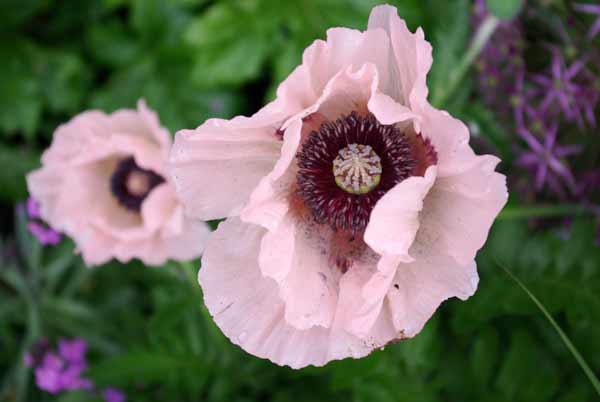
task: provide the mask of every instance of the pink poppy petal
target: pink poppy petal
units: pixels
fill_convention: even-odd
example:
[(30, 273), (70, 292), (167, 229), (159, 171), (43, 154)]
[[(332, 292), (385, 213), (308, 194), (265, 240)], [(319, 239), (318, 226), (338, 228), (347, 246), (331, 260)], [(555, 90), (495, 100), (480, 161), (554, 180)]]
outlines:
[(465, 124), (449, 115), (446, 111), (440, 111), (427, 104), (425, 111), (422, 127), (422, 132), (426, 138), (430, 140), (437, 155), (438, 176), (442, 177), (455, 174), (470, 168), (475, 155), (469, 144), (469, 132)]
[(168, 130), (161, 126), (158, 116), (156, 112), (148, 108), (144, 100), (140, 99), (137, 103), (137, 112), (144, 124), (151, 133), (154, 139), (162, 149), (166, 150), (167, 154), (164, 156), (167, 156), (172, 143), (171, 136)]
[(108, 115), (98, 111), (87, 111), (76, 116), (66, 123), (59, 126), (56, 130), (54, 134), (51, 146), (42, 154), (42, 164), (47, 165), (55, 164), (60, 165), (71, 164), (73, 160), (77, 159), (80, 163), (90, 163), (106, 157), (111, 151), (108, 146), (105, 146), (106, 141), (110, 136), (110, 119)]
[(89, 266), (101, 265), (107, 262), (114, 256), (114, 252), (117, 242), (114, 238), (106, 234), (102, 231), (93, 227), (86, 227), (82, 228), (79, 228), (76, 236), (73, 236), (77, 244), (76, 252), (80, 253), (86, 265)]
[(437, 168), (432, 166), (427, 169), (425, 177), (416, 176), (406, 179), (398, 184), (384, 195), (377, 203), (371, 213), (371, 217), (364, 234), (364, 240), (372, 249), (381, 255), (398, 255), (403, 256), (408, 260), (413, 259), (407, 254), (419, 228), (419, 214), (423, 208), (423, 201), (435, 181)]
[(150, 231), (155, 231), (161, 228), (164, 222), (169, 220), (177, 207), (178, 203), (173, 190), (166, 182), (153, 189), (143, 202), (141, 208), (141, 214), (144, 227)]
[(411, 249), (411, 255), (419, 260), (419, 249), (423, 247), (434, 249), (439, 253), (453, 256), (461, 264), (465, 264), (474, 258), (476, 253), (486, 241), (490, 227), (498, 214), (506, 203), (508, 196), (505, 176), (498, 174), (493, 170), (500, 160), (495, 157), (488, 155), (476, 157), (475, 161), (469, 169), (462, 173), (437, 179), (435, 184), (425, 198), (423, 210), (420, 216), (421, 227), (415, 242), (417, 249)]
[(170, 171), (177, 193), (184, 204), (188, 215), (205, 220), (216, 219), (238, 214), (256, 185), (274, 166), (279, 156), (281, 144), (275, 134), (280, 126), (279, 117), (266, 112), (260, 112), (250, 118), (238, 117), (230, 121), (211, 119), (195, 130), (181, 130), (177, 134), (170, 158)]
[(278, 99), (285, 100), (285, 103), (297, 105), (297, 110), (305, 109), (315, 102), (324, 91), (331, 79), (350, 66), (360, 66), (368, 63), (376, 65), (379, 73), (387, 77), (389, 39), (386, 32), (382, 30), (377, 30), (362, 32), (357, 30), (345, 28), (332, 28), (327, 31), (327, 41), (318, 40), (306, 49), (303, 55), (303, 64), (296, 69), (278, 88)]
[(460, 265), (452, 257), (437, 255), (426, 255), (409, 264), (401, 264), (398, 268), (392, 285), (387, 296), (392, 319), (396, 329), (402, 333), (404, 337), (412, 337), (419, 333), (425, 324), (444, 300), (454, 297), (464, 300), (473, 295), (477, 287), (479, 280), (474, 260)]
[[(331, 360), (349, 357), (363, 357), (376, 348), (383, 346), (397, 335), (392, 328), (389, 315), (380, 314), (368, 335), (363, 340), (341, 329), (342, 320), (332, 329), (316, 326), (306, 330), (299, 330), (288, 324), (285, 318), (285, 305), (279, 297), (276, 282), (262, 275), (257, 263), (261, 240), (266, 230), (257, 225), (245, 224), (237, 218), (230, 218), (221, 224), (209, 239), (199, 274), (199, 281), (203, 289), (205, 304), (219, 327), (231, 341), (256, 356), (268, 359), (278, 364), (298, 368), (310, 365), (322, 366)], [(343, 286), (345, 290), (340, 299), (337, 315), (341, 317), (345, 314), (339, 308), (346, 308), (358, 290), (352, 289), (363, 284), (363, 279), (348, 275)]]
[[(376, 323), (381, 318), (382, 312), (385, 317), (389, 316), (381, 309), (396, 273), (397, 268), (401, 262), (410, 262), (405, 257), (394, 255), (383, 255), (377, 263), (377, 271), (373, 273), (373, 268), (369, 262), (355, 264), (342, 278), (340, 282), (340, 294), (347, 293), (354, 289), (352, 296), (351, 308), (343, 307), (338, 302), (338, 309), (346, 308), (344, 327), (348, 332), (362, 339), (369, 336), (372, 332)], [(396, 337), (395, 333), (392, 338)]]
[[(164, 174), (166, 161), (166, 156), (163, 150), (155, 143), (141, 136), (126, 135), (120, 134), (113, 134), (107, 142), (107, 146), (110, 147), (110, 152), (116, 159), (124, 159), (133, 156), (137, 165), (144, 169), (151, 170), (159, 174)], [(77, 159), (72, 163), (78, 163)]]
[(407, 107), (400, 104), (391, 97), (379, 92), (372, 95), (368, 103), (369, 112), (373, 113), (379, 122), (385, 125), (393, 124), (409, 120), (415, 120), (415, 129), (419, 131), (421, 119), (420, 115), (413, 112)]
[(259, 258), (259, 264), (263, 273), (278, 281), (279, 287), (279, 295), (285, 304), (285, 318), (288, 323), (298, 329), (308, 329), (314, 326), (329, 327), (333, 319), (337, 297), (336, 286), (331, 271), (336, 268), (332, 266), (327, 254), (316, 252), (324, 239), (317, 233), (311, 233), (309, 229), (304, 229), (298, 225), (293, 217), (288, 215), (280, 224), (276, 231), (267, 233), (262, 240)]
[(169, 257), (174, 260), (187, 261), (198, 257), (203, 251), (206, 243), (211, 233), (209, 225), (202, 221), (185, 218), (183, 212), (183, 207), (180, 205), (174, 213), (171, 220), (179, 219), (181, 223), (180, 231), (175, 232), (163, 230), (161, 234)]
[(300, 143), (303, 124), (301, 119), (296, 119), (284, 132), (283, 146), (281, 148), (281, 156), (274, 166), (272, 171), (263, 178), (258, 184), (252, 193), (246, 207), (242, 210), (240, 215), (242, 220), (246, 222), (253, 222), (261, 225), (273, 231), (287, 212), (289, 208), (287, 197), (290, 191), (291, 186), (295, 181), (295, 174), (291, 169), (296, 167), (292, 164), (295, 159), (297, 150)]
[(368, 29), (383, 28), (391, 38), (389, 78), (390, 88), (384, 88), (384, 92), (402, 104), (419, 110), (423, 108), (428, 94), (426, 83), (426, 77), (432, 63), (432, 47), (424, 38), (424, 33), (420, 27), (414, 34), (409, 31), (404, 20), (399, 18), (395, 7), (387, 5), (374, 7), (369, 18)]

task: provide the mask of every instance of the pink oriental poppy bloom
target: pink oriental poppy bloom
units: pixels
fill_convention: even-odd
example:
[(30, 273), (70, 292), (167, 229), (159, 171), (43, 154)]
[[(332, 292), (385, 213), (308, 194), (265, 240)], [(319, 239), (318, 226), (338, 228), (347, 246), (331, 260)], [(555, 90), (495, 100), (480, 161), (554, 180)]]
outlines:
[(329, 29), (326, 41), (317, 40), (304, 52), (303, 61), (279, 87), (276, 99), (251, 117), (237, 117), (231, 120), (211, 119), (196, 129), (179, 131), (170, 158), (172, 179), (189, 215), (204, 219), (227, 218), (209, 239), (199, 275), (205, 302), (218, 326), (235, 343), (254, 355), (297, 368), (349, 357), (359, 358), (390, 342), (415, 336), (443, 301), (452, 297), (469, 298), (479, 284), (474, 257), (486, 240), (490, 227), (507, 200), (506, 178), (494, 171), (498, 157), (475, 155), (469, 145), (469, 132), (464, 124), (427, 103), (426, 75), (432, 63), (432, 50), (421, 29), (412, 34), (392, 6), (378, 6), (372, 11), (366, 32), (342, 28)]
[(51, 147), (42, 155), (42, 167), (28, 175), (27, 180), (30, 193), (39, 202), (39, 215), (55, 229), (72, 237), (87, 264), (92, 265), (101, 264), (114, 257), (124, 262), (137, 257), (149, 265), (160, 265), (168, 259), (185, 260), (199, 256), (210, 230), (204, 222), (183, 217), (183, 208), (165, 171), (171, 144), (169, 132), (161, 126), (155, 113), (147, 108), (144, 102), (140, 100), (137, 110), (120, 110), (108, 115), (99, 111), (89, 111), (82, 113), (56, 129)]

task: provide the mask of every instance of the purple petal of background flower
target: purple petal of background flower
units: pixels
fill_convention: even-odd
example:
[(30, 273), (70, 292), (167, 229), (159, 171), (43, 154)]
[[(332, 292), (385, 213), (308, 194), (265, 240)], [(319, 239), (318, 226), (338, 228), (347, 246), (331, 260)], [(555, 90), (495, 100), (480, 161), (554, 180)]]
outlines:
[(39, 205), (35, 199), (31, 197), (29, 197), (26, 202), (26, 209), (28, 217), (33, 219), (36, 218), (40, 218), (40, 214)]
[(588, 38), (593, 39), (600, 31), (600, 5), (592, 4), (575, 4), (574, 7), (578, 11), (598, 16), (594, 23), (590, 29), (588, 33)]
[(104, 399), (105, 402), (124, 402), (126, 401), (126, 397), (124, 393), (120, 390), (115, 388), (107, 388), (103, 391), (102, 395)]
[(87, 349), (87, 342), (80, 338), (76, 338), (71, 340), (63, 339), (59, 340), (58, 347), (60, 356), (68, 362), (74, 364), (80, 364), (85, 363), (85, 356)]
[(63, 391), (61, 374), (64, 366), (64, 363), (59, 356), (49, 351), (44, 357), (40, 366), (38, 366), (35, 370), (36, 383), (40, 389), (44, 390), (53, 394)]
[(30, 221), (27, 225), (29, 232), (43, 245), (55, 245), (59, 243), (61, 239), (61, 234), (49, 227), (47, 227), (41, 223), (34, 221)]

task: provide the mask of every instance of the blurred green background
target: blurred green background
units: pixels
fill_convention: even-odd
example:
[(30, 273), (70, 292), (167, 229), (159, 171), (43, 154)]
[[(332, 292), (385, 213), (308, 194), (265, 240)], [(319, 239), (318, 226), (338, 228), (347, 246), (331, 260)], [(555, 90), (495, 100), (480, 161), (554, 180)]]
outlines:
[[(600, 368), (600, 248), (593, 245), (594, 229), (589, 221), (575, 221), (569, 241), (560, 230), (530, 230), (526, 220), (500, 219), (479, 259), (480, 290), (469, 301), (448, 300), (417, 338), (389, 346), (363, 359), (334, 362), (324, 367), (293, 371), (247, 355), (227, 340), (213, 324), (201, 300), (201, 292), (195, 281), (198, 262), (152, 270), (136, 262), (126, 265), (112, 263), (94, 270), (85, 268), (68, 240), (55, 247), (42, 249), (25, 229), (25, 217), (13, 206), (27, 197), (23, 174), (38, 166), (41, 152), (49, 143), (55, 127), (84, 109), (99, 108), (107, 111), (133, 106), (143, 96), (171, 131), (199, 126), (208, 116), (228, 117), (256, 112), (272, 95), (278, 83), (300, 62), (303, 49), (333, 25), (365, 29), (370, 9), (379, 2), (368, 0), (314, 0), (292, 1), (260, 0), (217, 1), (183, 0), (0, 0), (0, 196), (2, 225), (0, 251), (0, 401), (90, 401), (94, 398), (82, 392), (52, 396), (34, 387), (32, 373), (22, 365), (22, 354), (38, 337), (83, 337), (91, 344), (89, 376), (99, 385), (115, 385), (125, 390), (129, 401), (309, 402), (330, 401), (540, 401), (581, 402), (593, 399), (593, 389), (563, 344), (526, 295), (494, 263), (495, 258), (504, 262), (539, 296), (592, 365)], [(412, 30), (421, 25), (434, 48), (434, 67), (429, 79), (430, 92), (434, 97), (444, 86), (471, 39), (470, 19), (472, 3), (466, 0), (391, 0)], [(506, 135), (493, 116), (474, 95), (469, 76), (443, 106), (486, 135), (509, 163), (511, 150)]]

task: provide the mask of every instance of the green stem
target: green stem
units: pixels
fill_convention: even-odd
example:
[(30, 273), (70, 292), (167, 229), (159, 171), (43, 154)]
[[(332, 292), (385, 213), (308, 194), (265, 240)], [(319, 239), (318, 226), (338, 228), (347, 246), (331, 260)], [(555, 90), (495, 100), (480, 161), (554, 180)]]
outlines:
[(180, 263), (180, 268), (186, 280), (195, 291), (199, 291), (199, 286), (197, 278), (197, 271), (196, 267), (197, 261), (184, 261)]
[(566, 334), (550, 314), (544, 306), (530, 290), (509, 270), (503, 265), (496, 260), (496, 264), (503, 269), (508, 276), (522, 289), (540, 310), (558, 334), (565, 345), (577, 362), (588, 378), (596, 392), (600, 397), (600, 382), (590, 367)]
[(454, 92), (462, 80), (472, 64), (498, 26), (499, 20), (492, 15), (488, 15), (481, 25), (479, 27), (468, 49), (456, 67), (450, 75), (448, 83), (443, 91), (438, 92), (438, 96), (432, 100), (432, 103), (437, 106), (443, 106), (447, 100)]
[(587, 211), (584, 207), (574, 204), (563, 204), (559, 205), (541, 205), (521, 207), (505, 207), (498, 216), (498, 219), (503, 220), (542, 217), (556, 217), (572, 215), (579, 215)]

